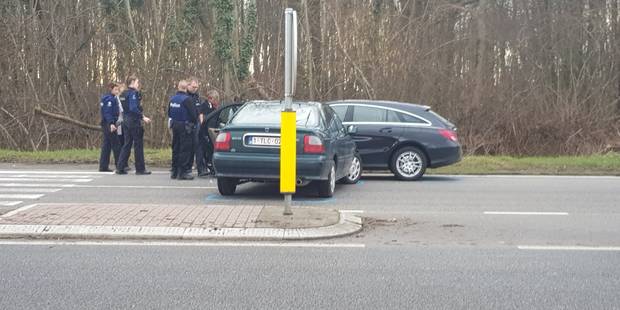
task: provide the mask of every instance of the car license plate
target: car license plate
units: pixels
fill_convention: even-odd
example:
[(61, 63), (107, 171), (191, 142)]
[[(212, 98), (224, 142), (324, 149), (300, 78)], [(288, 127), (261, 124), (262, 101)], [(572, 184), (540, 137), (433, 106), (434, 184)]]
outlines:
[(280, 137), (270, 137), (252, 136), (249, 141), (250, 146), (251, 145), (264, 146), (279, 146), (280, 144)]

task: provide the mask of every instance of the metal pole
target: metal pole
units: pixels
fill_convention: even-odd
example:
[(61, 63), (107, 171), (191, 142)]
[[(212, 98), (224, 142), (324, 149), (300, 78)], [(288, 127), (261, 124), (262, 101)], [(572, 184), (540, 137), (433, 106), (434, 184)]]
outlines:
[[(283, 121), (286, 113), (288, 121), (286, 125), (282, 121), (281, 143), (281, 189), (288, 188), (284, 193), (284, 215), (292, 215), (292, 193), (294, 193), (295, 172), (295, 135), (296, 130), (294, 122), (295, 115), (292, 106), (293, 97), (295, 89), (296, 65), (297, 55), (296, 45), (297, 41), (296, 12), (290, 8), (285, 9), (285, 84), (284, 103), (282, 117)], [(284, 184), (285, 165), (288, 171), (286, 182), (294, 184)], [(284, 158), (285, 149), (290, 151), (286, 155), (291, 157)], [(285, 136), (291, 138), (291, 141), (284, 141)], [(292, 165), (292, 167), (282, 164), (284, 161)], [(294, 145), (288, 145), (292, 142)]]

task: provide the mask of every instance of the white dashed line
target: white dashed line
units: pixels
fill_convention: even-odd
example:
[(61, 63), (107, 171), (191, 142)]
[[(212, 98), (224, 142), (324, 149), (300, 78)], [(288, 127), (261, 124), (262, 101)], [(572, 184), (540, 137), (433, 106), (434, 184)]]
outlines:
[(484, 214), (487, 215), (567, 215), (570, 213), (564, 212), (512, 212), (492, 211), (485, 211)]
[(536, 246), (520, 245), (517, 249), (524, 250), (548, 250), (559, 251), (557, 250), (564, 251), (620, 251), (620, 246)]

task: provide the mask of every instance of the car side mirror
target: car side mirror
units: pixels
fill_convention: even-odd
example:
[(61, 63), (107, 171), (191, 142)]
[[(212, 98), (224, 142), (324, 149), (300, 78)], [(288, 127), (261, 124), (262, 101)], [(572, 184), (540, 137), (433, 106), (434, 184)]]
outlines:
[(358, 133), (357, 132), (357, 127), (353, 125), (351, 125), (347, 127), (347, 133), (352, 134)]

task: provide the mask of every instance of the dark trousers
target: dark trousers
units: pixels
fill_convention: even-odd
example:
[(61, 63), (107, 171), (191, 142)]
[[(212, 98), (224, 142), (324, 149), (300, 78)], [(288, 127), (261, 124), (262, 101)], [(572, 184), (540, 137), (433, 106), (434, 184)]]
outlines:
[(210, 159), (208, 156), (209, 152), (208, 137), (206, 131), (199, 128), (195, 132), (194, 139), (195, 153), (196, 167), (199, 174), (206, 172)]
[(183, 122), (174, 122), (172, 128), (172, 158), (171, 171), (179, 175), (191, 173), (192, 167), (192, 161), (194, 154), (194, 148), (195, 130), (194, 126)]
[(128, 166), (128, 161), (130, 154), (132, 145), (134, 149), (135, 167), (137, 172), (145, 172), (144, 151), (144, 146), (143, 142), (144, 130), (142, 126), (127, 126), (123, 128), (127, 130), (123, 132), (125, 137), (125, 141), (120, 153), (120, 157), (116, 167), (118, 171), (121, 170)]
[(109, 124), (101, 124), (102, 129), (103, 137), (100, 156), (99, 163), (99, 170), (108, 170), (109, 168), (110, 157), (112, 152), (116, 164), (119, 162), (119, 156), (121, 148), (121, 143), (118, 136), (116, 132), (111, 132)]
[[(124, 144), (125, 139), (125, 135), (124, 133), (128, 130), (125, 124), (122, 125), (122, 135), (118, 135), (119, 143), (119, 155), (120, 157), (120, 152)], [(128, 152), (127, 158), (131, 157), (131, 149), (129, 149), (129, 154)], [(125, 168), (128, 168), (128, 164), (126, 164)]]

